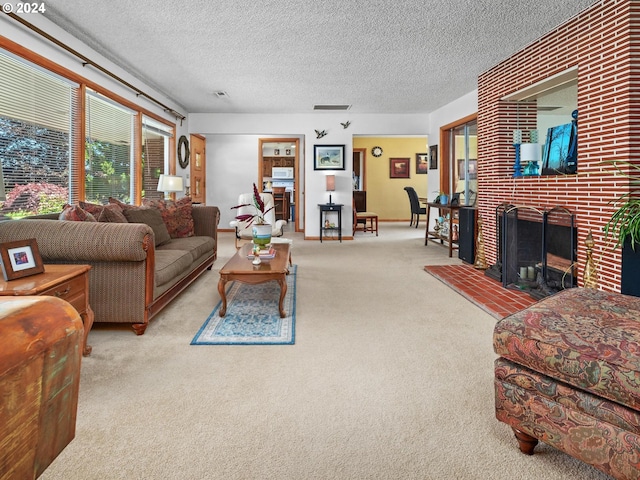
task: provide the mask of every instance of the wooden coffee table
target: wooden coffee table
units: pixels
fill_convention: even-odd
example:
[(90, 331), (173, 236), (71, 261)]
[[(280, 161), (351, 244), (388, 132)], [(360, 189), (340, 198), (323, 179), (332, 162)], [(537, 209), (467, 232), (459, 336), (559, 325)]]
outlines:
[(286, 280), (286, 276), (289, 272), (288, 267), (288, 261), (290, 253), (290, 243), (284, 243), (282, 244), (271, 244), (276, 251), (276, 256), (272, 259), (263, 259), (260, 265), (253, 265), (252, 260), (247, 258), (252, 248), (252, 244), (245, 244), (238, 251), (220, 270), (220, 277), (218, 285), (218, 290), (222, 301), (222, 305), (219, 311), (220, 317), (225, 317), (227, 305), (226, 292), (226, 284), (230, 281), (238, 281), (244, 283), (253, 285), (275, 280), (279, 283), (281, 291), (279, 302), (279, 311), (281, 318), (287, 317), (283, 305), (287, 289)]

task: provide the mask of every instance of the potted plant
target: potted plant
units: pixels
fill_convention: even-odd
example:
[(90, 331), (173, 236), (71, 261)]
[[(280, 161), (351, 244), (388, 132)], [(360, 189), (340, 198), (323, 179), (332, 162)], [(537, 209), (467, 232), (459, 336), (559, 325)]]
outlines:
[(252, 229), (253, 243), (261, 248), (265, 248), (271, 241), (272, 231), (272, 225), (268, 224), (266, 220), (265, 215), (275, 207), (266, 208), (255, 183), (253, 185), (253, 192), (252, 203), (247, 203), (234, 206), (230, 209), (237, 209), (245, 207), (249, 208), (251, 212), (238, 215), (234, 218), (239, 221), (246, 222), (246, 227), (253, 225)]
[[(636, 243), (640, 242), (640, 166), (627, 162), (613, 161), (608, 163), (612, 164), (615, 170), (620, 174), (630, 179), (629, 183), (630, 187), (629, 191), (621, 196), (616, 200), (612, 202), (617, 208), (607, 223), (604, 227), (605, 236), (613, 236), (616, 240), (616, 247), (623, 245), (628, 241), (634, 250)], [(620, 165), (629, 167), (629, 171), (624, 171)]]
[(604, 227), (605, 237), (612, 236), (616, 241), (615, 247), (622, 246), (621, 292), (632, 295), (640, 296), (640, 249), (636, 248), (636, 244), (640, 243), (640, 166), (626, 161), (612, 161), (608, 163), (621, 175), (629, 178), (629, 191), (622, 195), (617, 199), (611, 202), (617, 208)]

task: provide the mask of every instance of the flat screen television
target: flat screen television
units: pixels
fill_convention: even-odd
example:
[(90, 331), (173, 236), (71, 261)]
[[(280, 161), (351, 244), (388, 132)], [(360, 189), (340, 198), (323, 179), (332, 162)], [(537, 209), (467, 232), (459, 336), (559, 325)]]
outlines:
[(567, 174), (574, 174), (577, 170), (577, 136), (576, 121), (570, 123), (552, 127), (547, 130), (546, 142), (543, 153), (542, 175)]

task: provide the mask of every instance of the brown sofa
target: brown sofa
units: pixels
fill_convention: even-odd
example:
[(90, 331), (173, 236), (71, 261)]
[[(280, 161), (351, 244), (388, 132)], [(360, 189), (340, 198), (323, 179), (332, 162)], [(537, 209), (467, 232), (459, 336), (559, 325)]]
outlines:
[(35, 238), (44, 263), (80, 264), (91, 264), (89, 302), (95, 314), (95, 323), (130, 323), (137, 334), (142, 335), (153, 317), (201, 274), (212, 266), (217, 256), (217, 228), (220, 216), (219, 207), (194, 205), (192, 211), (195, 235), (184, 238), (173, 238), (167, 243), (156, 247), (153, 228), (143, 223), (116, 223), (65, 221), (56, 220), (57, 214), (25, 220), (12, 220), (0, 222), (0, 243), (31, 238)]

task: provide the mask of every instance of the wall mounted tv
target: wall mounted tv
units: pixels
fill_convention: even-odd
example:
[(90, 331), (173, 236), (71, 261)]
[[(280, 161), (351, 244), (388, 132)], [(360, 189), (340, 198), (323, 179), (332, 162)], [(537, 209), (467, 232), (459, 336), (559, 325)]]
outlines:
[(570, 123), (556, 126), (548, 128), (543, 155), (542, 175), (568, 174), (574, 174), (577, 170), (577, 135), (576, 120)]

